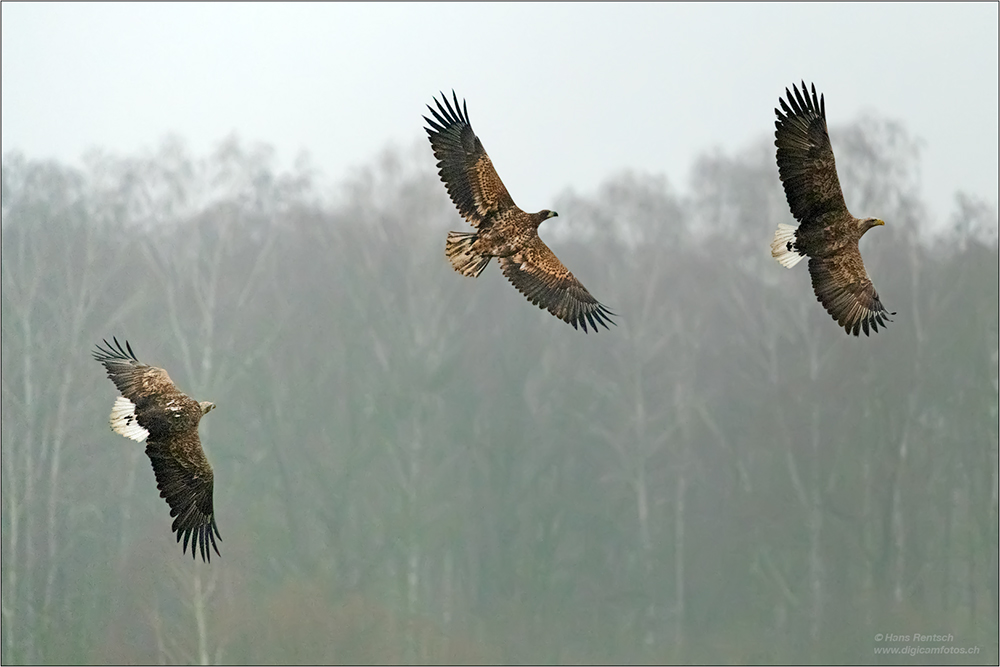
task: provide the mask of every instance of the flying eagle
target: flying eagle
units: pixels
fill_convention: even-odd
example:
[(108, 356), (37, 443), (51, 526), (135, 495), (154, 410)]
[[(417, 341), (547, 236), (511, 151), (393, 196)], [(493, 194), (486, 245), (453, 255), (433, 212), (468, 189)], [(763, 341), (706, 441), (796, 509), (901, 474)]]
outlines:
[(776, 157), (779, 173), (792, 214), (800, 224), (797, 228), (780, 223), (771, 245), (773, 258), (789, 269), (807, 255), (815, 294), (829, 313), (848, 333), (857, 336), (862, 329), (869, 336), (869, 327), (875, 331), (891, 320), (876, 291), (866, 272), (859, 249), (859, 239), (872, 227), (886, 224), (878, 218), (856, 219), (848, 211), (838, 178), (826, 121), (824, 97), (818, 98), (813, 84), (811, 98), (803, 81), (802, 92), (793, 84), (794, 95), (786, 89), (787, 103), (778, 97), (783, 113), (776, 108)]
[(121, 393), (113, 405), (110, 420), (111, 429), (129, 439), (147, 443), (145, 451), (151, 461), (160, 494), (171, 508), (170, 515), (175, 518), (171, 528), (176, 533), (178, 542), (184, 537), (183, 552), (191, 540), (192, 556), (199, 550), (204, 561), (210, 561), (209, 543), (219, 556), (216, 537), (221, 541), (213, 510), (213, 471), (202, 449), (198, 433), (199, 420), (216, 406), (208, 401), (197, 402), (178, 390), (165, 370), (139, 363), (127, 340), (125, 349), (114, 337), (114, 347), (104, 339), (105, 349), (98, 345), (93, 357), (105, 366), (109, 377)]
[(429, 127), (425, 128), (440, 170), (439, 175), (459, 212), (477, 231), (473, 233), (449, 232), (445, 252), (455, 270), (466, 276), (477, 277), (485, 268), (492, 257), (497, 257), (504, 275), (528, 300), (577, 328), (578, 324), (587, 332), (587, 324), (597, 332), (597, 323), (607, 328), (613, 314), (590, 294), (538, 236), (538, 227), (546, 219), (558, 216), (554, 211), (544, 210), (530, 214), (517, 207), (495, 170), (481, 142), (472, 129), (465, 103), (460, 106), (453, 90), (454, 107), (442, 92), (443, 104), (435, 98), (437, 110), (427, 105), (435, 120), (423, 116)]

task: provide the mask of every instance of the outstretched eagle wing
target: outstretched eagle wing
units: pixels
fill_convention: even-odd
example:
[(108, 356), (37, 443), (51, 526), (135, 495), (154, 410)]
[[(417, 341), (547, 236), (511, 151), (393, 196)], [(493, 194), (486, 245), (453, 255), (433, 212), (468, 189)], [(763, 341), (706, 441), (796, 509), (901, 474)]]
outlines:
[(534, 304), (546, 309), (552, 314), (577, 328), (578, 324), (587, 332), (587, 322), (596, 332), (598, 323), (608, 329), (607, 322), (616, 323), (610, 318), (613, 314), (603, 305), (598, 302), (561, 262), (539, 237), (535, 236), (526, 246), (512, 256), (500, 258), (501, 269), (512, 284)]
[(139, 362), (127, 341), (124, 348), (114, 337), (114, 346), (104, 340), (104, 349), (99, 344), (94, 354), (95, 359), (104, 365), (110, 378), (123, 395), (116, 400), (111, 417), (111, 428), (123, 436), (148, 443), (145, 452), (151, 461), (160, 494), (167, 502), (175, 519), (172, 526), (179, 543), (183, 535), (185, 553), (190, 540), (193, 557), (199, 549), (204, 561), (210, 561), (209, 543), (219, 554), (215, 538), (222, 540), (215, 522), (213, 503), (214, 474), (201, 446), (197, 428), (203, 411), (200, 404), (178, 390), (165, 370)]
[(793, 93), (786, 88), (787, 105), (784, 99), (778, 99), (784, 113), (775, 108), (777, 114), (775, 139), (779, 174), (792, 215), (804, 226), (825, 227), (828, 220), (837, 220), (850, 217), (837, 174), (834, 156), (827, 128), (824, 97), (818, 98), (813, 84), (811, 98), (803, 81), (801, 93), (793, 84)]
[(861, 330), (869, 336), (869, 328), (877, 332), (879, 325), (886, 326), (889, 314), (881, 302), (872, 282), (867, 276), (858, 247), (856, 243), (841, 249), (836, 255), (819, 258), (810, 258), (809, 267), (815, 294), (831, 316), (850, 334), (858, 335)]
[(496, 213), (516, 207), (511, 197), (494, 168), (481, 142), (470, 125), (466, 104), (460, 106), (453, 90), (454, 106), (441, 94), (444, 104), (435, 98), (437, 110), (427, 105), (435, 120), (423, 116), (429, 127), (425, 128), (435, 156), (438, 160), (439, 174), (453, 202), (463, 217), (476, 229), (486, 221), (487, 225)]
[(104, 340), (106, 349), (102, 349), (99, 344), (93, 356), (105, 366), (109, 377), (124, 397), (133, 402), (140, 400), (150, 400), (158, 396), (181, 394), (164, 369), (150, 366), (138, 361), (127, 341), (124, 349), (114, 337), (115, 347)]
[(171, 509), (170, 514), (174, 519), (171, 528), (177, 535), (177, 542), (184, 538), (182, 549), (185, 553), (190, 540), (193, 558), (199, 550), (204, 561), (210, 561), (209, 543), (219, 556), (216, 538), (221, 539), (215, 520), (213, 501), (214, 477), (212, 469), (203, 453), (196, 430), (179, 435), (168, 441), (150, 438), (146, 448), (146, 455), (150, 458), (161, 497), (165, 498)]

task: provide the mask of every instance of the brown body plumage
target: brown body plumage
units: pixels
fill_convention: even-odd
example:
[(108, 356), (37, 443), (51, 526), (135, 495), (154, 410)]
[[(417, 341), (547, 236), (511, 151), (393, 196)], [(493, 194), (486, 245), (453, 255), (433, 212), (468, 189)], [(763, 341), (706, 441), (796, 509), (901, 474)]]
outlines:
[(801, 93), (793, 84), (793, 93), (786, 88), (787, 101), (778, 98), (783, 112), (776, 109), (776, 157), (779, 173), (792, 214), (800, 224), (798, 228), (780, 224), (772, 242), (772, 256), (789, 269), (805, 256), (809, 257), (809, 270), (816, 296), (833, 318), (850, 334), (869, 333), (869, 328), (875, 331), (891, 320), (866, 272), (859, 249), (859, 240), (869, 228), (885, 224), (877, 218), (856, 219), (848, 212), (839, 181), (826, 121), (824, 97), (818, 97), (814, 85), (810, 96), (803, 81)]
[(199, 550), (204, 561), (210, 561), (209, 543), (218, 555), (216, 539), (222, 540), (215, 522), (213, 503), (214, 473), (199, 443), (198, 428), (201, 417), (216, 406), (206, 400), (199, 403), (178, 390), (165, 370), (139, 363), (127, 341), (124, 349), (115, 338), (113, 346), (104, 340), (105, 348), (98, 345), (93, 357), (105, 366), (109, 377), (122, 394), (116, 401), (111, 414), (111, 427), (117, 433), (140, 442), (146, 441), (146, 453), (150, 459), (161, 495), (171, 508), (170, 515), (175, 518), (172, 527), (185, 552), (190, 540), (193, 557)]
[(467, 276), (476, 277), (484, 270), (492, 257), (499, 258), (502, 271), (509, 281), (533, 303), (586, 332), (588, 323), (596, 332), (598, 323), (607, 328), (613, 314), (594, 298), (541, 240), (536, 230), (543, 221), (558, 214), (547, 209), (530, 215), (517, 207), (496, 172), (482, 144), (472, 129), (465, 104), (460, 105), (453, 90), (454, 107), (442, 93), (443, 104), (435, 98), (437, 110), (428, 106), (435, 120), (424, 117), (429, 126), (426, 130), (440, 169), (439, 174), (459, 212), (478, 231), (474, 233), (449, 232), (445, 252), (455, 270)]

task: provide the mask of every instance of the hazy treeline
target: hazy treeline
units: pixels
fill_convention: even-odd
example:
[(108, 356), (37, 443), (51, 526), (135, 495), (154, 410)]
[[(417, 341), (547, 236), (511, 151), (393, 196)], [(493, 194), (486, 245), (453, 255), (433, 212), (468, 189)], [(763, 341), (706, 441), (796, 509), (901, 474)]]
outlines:
[[(587, 336), (526, 302), (492, 265), (477, 281), (456, 274), (443, 256), (445, 232), (466, 229), (437, 179), (429, 146), (386, 152), (330, 193), (305, 161), (279, 172), (269, 149), (228, 141), (208, 157), (194, 157), (176, 140), (154, 153), (124, 158), (94, 153), (81, 169), (9, 154), (2, 163), (2, 659), (3, 663), (157, 662), (869, 662), (875, 655), (877, 634), (951, 634), (947, 647), (979, 647), (979, 654), (915, 656), (905, 662), (997, 662), (998, 262), (996, 211), (961, 193), (949, 220), (933, 235), (919, 196), (915, 142), (897, 125), (870, 117), (833, 131), (840, 173), (852, 213), (886, 220), (861, 242), (868, 270), (895, 322), (870, 338), (847, 337), (814, 299), (804, 264), (789, 272), (770, 259), (769, 242), (777, 222), (790, 222), (769, 140), (736, 155), (708, 153), (694, 166), (689, 190), (682, 195), (664, 178), (627, 173), (613, 176), (592, 196), (570, 192), (536, 206), (558, 210), (541, 235), (593, 294), (618, 314), (618, 327)], [(208, 565), (182, 555), (142, 446), (110, 432), (106, 421), (116, 392), (90, 354), (95, 343), (113, 335), (130, 340), (141, 360), (167, 369), (183, 391), (218, 405), (200, 428), (215, 477), (221, 556)]]

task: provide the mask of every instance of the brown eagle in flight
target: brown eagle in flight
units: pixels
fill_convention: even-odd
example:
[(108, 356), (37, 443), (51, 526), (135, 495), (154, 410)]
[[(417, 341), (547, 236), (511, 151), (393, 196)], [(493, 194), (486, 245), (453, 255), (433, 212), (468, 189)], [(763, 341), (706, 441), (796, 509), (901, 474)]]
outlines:
[(866, 272), (859, 249), (859, 239), (872, 227), (886, 224), (878, 218), (856, 219), (848, 211), (839, 181), (825, 116), (825, 99), (817, 94), (813, 84), (811, 98), (803, 81), (801, 91), (793, 84), (794, 94), (786, 89), (787, 102), (778, 98), (783, 112), (776, 109), (776, 157), (779, 173), (791, 212), (800, 224), (797, 228), (780, 223), (771, 245), (773, 258), (789, 269), (807, 255), (815, 294), (829, 313), (848, 333), (857, 336), (862, 329), (866, 335), (891, 321), (878, 295)]
[(472, 129), (465, 103), (460, 106), (453, 90), (454, 106), (441, 94), (444, 104), (435, 98), (437, 110), (427, 105), (435, 120), (423, 116), (429, 127), (425, 128), (435, 156), (438, 160), (439, 174), (459, 212), (477, 231), (473, 233), (449, 232), (445, 252), (455, 270), (466, 276), (477, 277), (493, 257), (497, 257), (504, 275), (530, 301), (577, 328), (579, 324), (587, 333), (587, 323), (596, 332), (598, 323), (607, 328), (613, 314), (593, 297), (538, 236), (538, 227), (546, 219), (558, 216), (554, 211), (544, 210), (530, 214), (517, 207), (495, 170), (481, 142)]
[(191, 541), (192, 557), (199, 550), (204, 561), (210, 561), (209, 543), (219, 556), (215, 538), (221, 539), (215, 520), (213, 505), (213, 471), (202, 449), (198, 433), (199, 420), (216, 406), (208, 401), (197, 402), (178, 390), (165, 370), (138, 362), (127, 340), (125, 349), (114, 337), (114, 347), (104, 339), (105, 349), (98, 345), (93, 357), (105, 366), (109, 377), (121, 393), (113, 405), (110, 420), (112, 430), (130, 439), (147, 443), (145, 451), (151, 461), (160, 494), (171, 508), (170, 515), (175, 518), (172, 527), (179, 543), (183, 535), (183, 552)]

